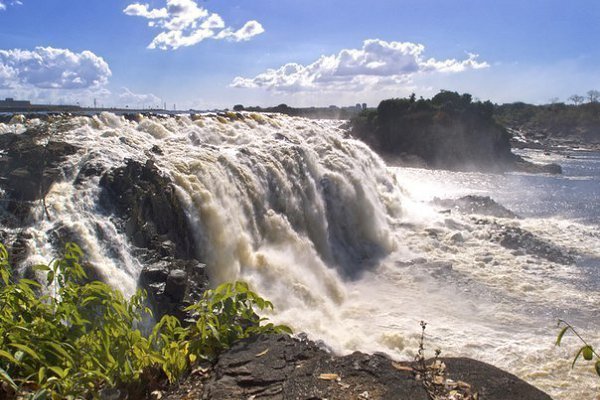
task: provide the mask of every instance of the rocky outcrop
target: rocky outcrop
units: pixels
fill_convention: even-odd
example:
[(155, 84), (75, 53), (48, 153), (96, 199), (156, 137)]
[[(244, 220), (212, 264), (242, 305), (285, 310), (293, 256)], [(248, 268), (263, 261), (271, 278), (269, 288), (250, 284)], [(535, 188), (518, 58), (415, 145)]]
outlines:
[(100, 200), (105, 209), (117, 216), (118, 224), (136, 248), (136, 253), (144, 266), (139, 279), (140, 286), (148, 292), (150, 302), (158, 318), (165, 313), (173, 314), (185, 319), (182, 309), (191, 301), (198, 298), (208, 285), (208, 279), (204, 265), (197, 260), (198, 254), (193, 237), (193, 232), (187, 221), (184, 210), (175, 192), (175, 188), (168, 177), (162, 175), (151, 159), (144, 163), (127, 159), (126, 165), (103, 173), (100, 183), (103, 189)]
[(444, 199), (434, 198), (432, 203), (437, 206), (442, 207), (451, 211), (456, 211), (465, 214), (474, 214), (490, 216), (501, 218), (519, 218), (517, 214), (514, 213), (492, 199), (488, 196), (467, 195), (457, 199)]
[(394, 164), (461, 171), (483, 171), (499, 173), (510, 171), (557, 174), (561, 173), (561, 167), (555, 164), (536, 165), (511, 152), (511, 133), (494, 118), (494, 105), (490, 102), (472, 101), (471, 95), (443, 90), (429, 100), (421, 99), (417, 100), (415, 94), (408, 98), (383, 100), (375, 110), (365, 110), (352, 119), (352, 135), (366, 142), (383, 157)]
[[(104, 190), (100, 201), (107, 209), (113, 209), (124, 221), (123, 228), (136, 247), (160, 250), (161, 254), (176, 256), (180, 258), (195, 258), (196, 250), (191, 229), (188, 225), (184, 210), (179, 201), (175, 192), (175, 188), (167, 177), (163, 176), (151, 159), (144, 164), (129, 159), (125, 166), (116, 168), (104, 174), (99, 183)], [(169, 242), (166, 246), (161, 244)]]
[(28, 216), (32, 202), (44, 199), (53, 184), (62, 179), (65, 173), (63, 164), (67, 157), (75, 153), (79, 149), (72, 144), (51, 140), (46, 143), (42, 140), (48, 133), (42, 128), (33, 128), (21, 134), (8, 134), (0, 135), (0, 149), (4, 150), (0, 154), (0, 187), (5, 191), (4, 208), (10, 216), (4, 223), (8, 225), (22, 225)]
[(554, 163), (546, 164), (537, 164), (524, 160), (521, 156), (516, 156), (514, 164), (514, 170), (520, 172), (530, 173), (535, 174), (549, 174), (558, 175), (562, 174), (562, 167), (559, 165)]
[[(522, 228), (490, 219), (480, 218), (473, 216), (473, 220), (477, 225), (490, 225), (490, 240), (505, 248), (513, 251), (514, 255), (532, 255), (552, 262), (566, 265), (575, 263), (575, 257), (567, 251), (532, 233)], [(440, 212), (457, 212), (463, 214), (470, 214), (510, 219), (520, 218), (519, 216), (487, 196), (468, 195), (457, 199), (443, 199), (435, 198), (431, 203), (444, 209)], [(462, 241), (462, 235), (458, 233), (451, 238), (456, 241)]]
[(564, 264), (573, 264), (575, 261), (574, 257), (566, 251), (519, 227), (505, 226), (492, 224), (496, 231), (491, 238), (507, 249), (514, 250), (516, 255), (523, 254), (527, 254), (539, 257), (555, 263)]
[[(349, 399), (430, 400), (422, 380), (417, 379), (415, 371), (419, 367), (413, 363), (397, 363), (382, 354), (369, 355), (357, 352), (342, 357), (331, 354), (310, 341), (297, 339), (282, 335), (262, 335), (239, 342), (220, 356), (212, 369), (206, 372), (203, 381), (196, 375), (190, 376), (177, 388), (168, 393), (166, 398), (171, 400), (187, 398), (210, 399), (258, 399), (271, 400), (304, 399), (327, 399), (336, 400)], [(444, 385), (468, 387), (471, 392), (478, 392), (481, 399), (496, 400), (551, 400), (549, 396), (511, 374), (485, 363), (465, 358), (448, 358), (442, 360), (448, 370)]]

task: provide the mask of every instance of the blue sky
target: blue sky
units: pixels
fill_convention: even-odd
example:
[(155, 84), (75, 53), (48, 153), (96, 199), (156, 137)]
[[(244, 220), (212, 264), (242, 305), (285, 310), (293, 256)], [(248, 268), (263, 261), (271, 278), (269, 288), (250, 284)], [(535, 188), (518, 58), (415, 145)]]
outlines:
[(556, 97), (565, 101), (570, 95), (600, 88), (600, 53), (597, 42), (600, 37), (600, 1), (586, 1), (382, 0), (378, 1), (294, 0), (0, 0), (0, 97), (29, 98), (39, 102), (92, 104), (94, 98), (102, 105), (148, 106), (168, 103), (168, 107), (209, 109), (233, 106), (238, 103), (263, 106), (284, 103), (297, 106), (363, 103), (374, 105), (384, 98), (405, 96), (413, 92), (428, 98), (441, 89), (471, 92), (475, 97), (500, 102), (520, 100), (542, 104)]

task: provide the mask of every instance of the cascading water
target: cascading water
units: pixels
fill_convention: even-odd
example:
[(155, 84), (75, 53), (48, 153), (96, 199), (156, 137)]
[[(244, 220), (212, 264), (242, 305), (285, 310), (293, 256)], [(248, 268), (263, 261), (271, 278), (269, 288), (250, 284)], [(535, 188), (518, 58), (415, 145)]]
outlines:
[[(75, 233), (91, 262), (102, 266), (101, 275), (111, 284), (132, 294), (142, 267), (124, 234), (99, 206), (99, 176), (74, 184), (78, 171), (87, 164), (106, 170), (123, 165), (126, 158), (145, 163), (149, 158), (174, 183), (199, 248), (198, 258), (207, 263), (212, 284), (235, 279), (244, 279), (277, 306), (272, 318), (323, 341), (337, 352), (383, 351), (400, 358), (413, 357), (418, 347), (419, 320), (429, 321), (428, 346), (441, 348), (445, 354), (470, 356), (508, 369), (559, 398), (586, 396), (595, 390), (593, 373), (581, 366), (569, 371), (569, 350), (553, 348), (556, 317), (570, 318), (573, 322), (597, 327), (600, 317), (595, 307), (600, 299), (598, 286), (583, 288), (584, 273), (577, 265), (558, 263), (521, 250), (501, 245), (497, 237), (509, 232), (527, 231), (544, 241), (582, 257), (599, 259), (600, 237), (597, 227), (549, 218), (519, 220), (444, 213), (420, 199), (423, 177), (402, 169), (388, 168), (365, 144), (347, 137), (339, 121), (310, 120), (274, 115), (252, 114), (216, 116), (141, 117), (133, 120), (106, 113), (91, 117), (73, 117), (50, 123), (53, 139), (69, 142), (81, 148), (62, 165), (66, 180), (53, 186), (45, 199), (47, 214), (41, 206), (34, 211), (37, 222), (26, 229), (31, 236), (31, 263), (49, 259), (55, 254), (50, 239), (51, 231), (63, 225)], [(35, 119), (15, 124), (0, 124), (0, 132), (20, 132), (44, 123)], [(9, 236), (17, 231), (6, 228)]]

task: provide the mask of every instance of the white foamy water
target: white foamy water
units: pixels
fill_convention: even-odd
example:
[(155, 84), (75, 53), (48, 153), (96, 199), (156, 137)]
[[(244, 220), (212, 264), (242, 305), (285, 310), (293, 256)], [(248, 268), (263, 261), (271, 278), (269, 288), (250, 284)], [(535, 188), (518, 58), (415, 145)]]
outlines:
[[(430, 349), (441, 348), (445, 356), (469, 356), (497, 365), (534, 384), (559, 399), (592, 398), (599, 388), (591, 367), (582, 364), (571, 370), (569, 361), (578, 342), (566, 339), (566, 348), (555, 348), (556, 321), (560, 316), (577, 324), (592, 343), (600, 343), (598, 304), (600, 297), (596, 260), (600, 259), (600, 233), (597, 224), (578, 215), (555, 216), (552, 212), (529, 212), (527, 195), (532, 187), (526, 176), (505, 176), (389, 168), (362, 143), (348, 138), (338, 121), (307, 120), (276, 115), (246, 115), (241, 119), (211, 116), (143, 117), (137, 123), (108, 113), (91, 118), (78, 116), (56, 125), (55, 139), (69, 141), (82, 149), (64, 165), (65, 182), (55, 185), (45, 200), (52, 220), (46, 219), (40, 206), (37, 224), (27, 230), (33, 235), (35, 261), (51, 258), (55, 251), (48, 246), (50, 232), (62, 223), (75, 231), (92, 262), (102, 266), (102, 275), (112, 284), (132, 294), (141, 266), (132, 254), (128, 241), (98, 204), (98, 176), (77, 187), (72, 184), (81, 166), (91, 163), (111, 168), (122, 165), (127, 157), (143, 162), (149, 158), (175, 182), (201, 252), (199, 259), (207, 263), (212, 283), (243, 278), (277, 306), (271, 318), (325, 343), (339, 353), (383, 351), (399, 358), (412, 358), (418, 348), (419, 320), (429, 321), (427, 343)], [(502, 247), (493, 238), (505, 226), (520, 228), (575, 255), (586, 264), (562, 265)], [(443, 213), (428, 203), (433, 197), (452, 198), (466, 194), (490, 195), (528, 218), (517, 220)], [(23, 132), (25, 125), (0, 125), (0, 132)], [(149, 151), (154, 145), (162, 149), (161, 155)], [(543, 194), (542, 184), (536, 198)]]

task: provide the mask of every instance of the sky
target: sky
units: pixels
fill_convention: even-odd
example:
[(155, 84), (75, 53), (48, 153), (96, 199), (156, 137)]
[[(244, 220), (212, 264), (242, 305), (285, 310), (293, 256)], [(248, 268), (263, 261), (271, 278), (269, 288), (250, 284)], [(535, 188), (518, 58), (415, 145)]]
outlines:
[(499, 103), (519, 101), (541, 104), (556, 100), (568, 102), (569, 96), (600, 88), (600, 2), (596, 0), (317, 0), (0, 0), (0, 98), (12, 97), (40, 103), (115, 106), (197, 109), (231, 108), (235, 104), (267, 106), (285, 103), (291, 106), (351, 105), (362, 102), (374, 107), (385, 98), (409, 96), (413, 92), (428, 99), (442, 89), (471, 93), (475, 98)]

